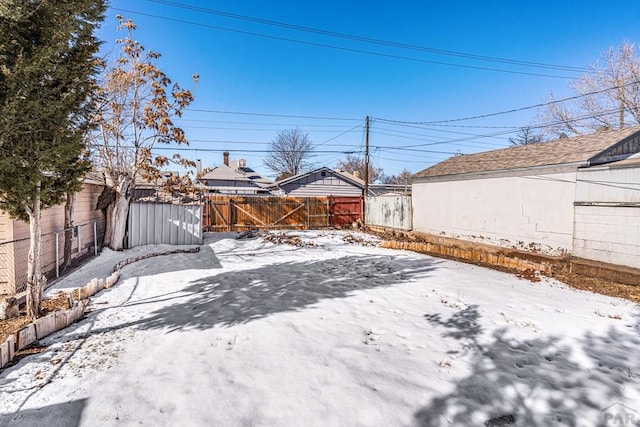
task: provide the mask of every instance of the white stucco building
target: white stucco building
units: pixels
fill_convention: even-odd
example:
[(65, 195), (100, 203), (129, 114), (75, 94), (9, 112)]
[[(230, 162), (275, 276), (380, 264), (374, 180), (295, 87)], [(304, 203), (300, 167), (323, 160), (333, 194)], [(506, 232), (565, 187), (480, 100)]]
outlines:
[[(614, 247), (598, 240), (604, 239), (603, 233), (616, 234), (606, 227), (626, 226), (624, 233), (631, 235), (623, 242), (617, 242), (616, 251), (628, 253), (633, 252), (640, 259), (640, 202), (638, 187), (623, 185), (640, 178), (636, 164), (636, 172), (630, 173), (630, 166), (620, 169), (605, 167), (607, 176), (595, 174), (604, 166), (627, 159), (640, 151), (640, 126), (620, 130), (599, 132), (595, 134), (468, 155), (456, 156), (417, 173), (412, 184), (413, 228), (417, 231), (487, 244), (557, 255), (569, 253), (586, 258), (639, 267), (638, 261), (632, 262), (631, 256), (618, 257), (610, 254)], [(616, 180), (616, 187), (598, 186), (600, 193), (585, 185), (590, 176), (603, 180)], [(603, 214), (602, 207), (621, 208), (616, 203), (630, 200), (625, 213), (616, 210), (623, 218), (614, 219), (611, 215)], [(594, 218), (593, 203), (604, 203), (598, 212), (599, 218)], [(627, 227), (628, 218), (637, 225)], [(598, 245), (603, 249), (599, 254), (593, 247)], [(612, 171), (618, 171), (615, 178), (610, 177)], [(593, 231), (601, 226), (602, 232)]]

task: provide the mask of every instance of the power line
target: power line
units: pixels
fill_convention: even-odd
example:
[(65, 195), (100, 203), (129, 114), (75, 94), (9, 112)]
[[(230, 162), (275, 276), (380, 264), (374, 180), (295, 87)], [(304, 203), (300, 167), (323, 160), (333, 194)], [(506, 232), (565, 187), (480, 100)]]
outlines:
[[(556, 125), (560, 125), (567, 122), (573, 123), (591, 119), (608, 115), (618, 113), (619, 109), (614, 109), (602, 112), (598, 114), (590, 114), (564, 121), (549, 122), (535, 125), (528, 126), (532, 129), (541, 129)], [(510, 134), (514, 131), (504, 131), (483, 135), (479, 135), (475, 137), (451, 139), (443, 142), (457, 145), (453, 143), (468, 141), (471, 141), (477, 138), (492, 137)], [(400, 146), (402, 148), (412, 148), (433, 145), (431, 144), (416, 144), (412, 145)]]
[(609, 91), (623, 88), (628, 86), (640, 84), (640, 80), (636, 80), (625, 84), (583, 94), (564, 98), (559, 100), (555, 100), (529, 106), (493, 113), (461, 118), (433, 121), (424, 121), (420, 122), (414, 121), (406, 121), (378, 118), (376, 116), (376, 120), (388, 123), (422, 125), (433, 125), (437, 124), (471, 120), (496, 116), (513, 113), (546, 106), (560, 103), (585, 97), (602, 93)]
[[(215, 149), (209, 148), (177, 147), (161, 147), (155, 146), (150, 149), (152, 150), (175, 151), (212, 152), (221, 153), (226, 151), (228, 152), (251, 153), (269, 153), (269, 150), (241, 149)], [(317, 150), (313, 153), (330, 154), (353, 154), (357, 152), (356, 150)], [(137, 147), (130, 145), (120, 145), (116, 147), (115, 145), (107, 145), (107, 148), (134, 149)], [(88, 144), (89, 147), (98, 148), (102, 148), (106, 145), (100, 144)], [(291, 150), (290, 153), (297, 153), (303, 150)]]
[(325, 144), (340, 137), (357, 129), (362, 127), (363, 126), (359, 124), (350, 129), (347, 130), (335, 136), (317, 144), (313, 147), (317, 147)]
[(229, 120), (215, 120), (195, 119), (191, 119), (180, 117), (175, 118), (176, 121), (208, 123), (234, 124), (245, 125), (279, 126), (283, 127), (294, 126), (303, 128), (314, 127), (347, 128), (351, 127), (349, 125), (318, 124), (284, 123), (262, 122), (231, 121)]
[(458, 146), (472, 148), (479, 148), (504, 147), (504, 145), (490, 144), (492, 143), (474, 142), (477, 144), (481, 144), (485, 145), (484, 147), (475, 145), (476, 146), (462, 144), (458, 143), (451, 143), (451, 140), (435, 141), (428, 139), (419, 138), (397, 135), (381, 132), (375, 131), (374, 133), (377, 135), (381, 135), (392, 136), (398, 138), (413, 140), (418, 141), (427, 141), (427, 143), (418, 145), (421, 146), (429, 146), (447, 144), (457, 145)]
[[(223, 130), (231, 130), (243, 132), (275, 132), (278, 131), (274, 129), (256, 128), (226, 127), (210, 126), (201, 126), (181, 125), (180, 128), (187, 129), (200, 129)], [(309, 127), (303, 126), (298, 127), (304, 131), (308, 132), (319, 133), (333, 133), (338, 132), (341, 130), (325, 129), (313, 129)]]
[(321, 43), (300, 40), (235, 29), (184, 20), (119, 8), (112, 8), (122, 12), (129, 13), (180, 23), (230, 32), (289, 42), (300, 44), (333, 49), (342, 51), (353, 52), (382, 57), (406, 60), (416, 62), (448, 66), (471, 69), (504, 73), (563, 79), (574, 79), (574, 77), (510, 70), (499, 69), (487, 67), (458, 64), (423, 59), (403, 56), (399, 55), (376, 52)]
[(304, 26), (243, 15), (207, 8), (195, 6), (164, 0), (146, 0), (151, 2), (213, 15), (223, 16), (229, 18), (257, 23), (311, 33), (329, 36), (337, 38), (346, 39), (416, 51), (432, 53), (448, 56), (452, 56), (506, 64), (573, 72), (588, 72), (586, 68), (545, 63), (530, 61), (526, 61), (460, 52), (433, 48), (361, 36)]
[[(378, 133), (391, 136), (397, 136), (401, 138), (428, 141), (436, 143), (440, 143), (447, 140), (440, 136), (428, 135), (420, 133), (410, 132), (405, 132), (393, 129), (381, 128), (376, 128), (373, 130), (384, 130), (393, 133), (391, 134), (382, 132), (378, 132)], [(443, 132), (469, 136), (485, 138), (487, 136), (479, 134), (464, 132), (446, 131), (435, 129), (422, 128), (428, 130), (439, 132)], [(484, 142), (481, 144), (492, 146), (500, 146), (504, 144)], [(405, 136), (398, 135), (398, 134), (409, 135), (421, 136), (427, 138), (420, 138)], [(491, 138), (503, 140), (506, 138), (495, 136), (489, 137)], [(443, 139), (443, 141), (434, 140), (429, 138), (434, 138)]]
[(391, 151), (404, 151), (419, 152), (426, 153), (445, 154), (454, 155), (458, 153), (454, 152), (443, 151), (433, 150), (426, 150), (416, 149), (404, 147), (380, 146), (370, 146), (373, 148), (377, 149), (381, 149)]
[(326, 117), (327, 116), (314, 116), (294, 115), (251, 112), (229, 111), (220, 110), (198, 109), (188, 108), (184, 110), (187, 111), (199, 112), (220, 114), (241, 115), (257, 116), (272, 117), (295, 118), (305, 119), (324, 120), (349, 121), (363, 121), (359, 118)]

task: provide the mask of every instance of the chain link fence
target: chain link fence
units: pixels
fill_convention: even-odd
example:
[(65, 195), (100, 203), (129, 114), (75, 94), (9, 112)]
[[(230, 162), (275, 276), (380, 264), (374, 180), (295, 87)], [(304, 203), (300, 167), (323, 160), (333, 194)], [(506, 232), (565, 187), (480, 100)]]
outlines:
[[(97, 255), (104, 238), (104, 221), (94, 221), (89, 223), (78, 225), (70, 228), (42, 234), (41, 243), (42, 270), (49, 284), (59, 277), (68, 269), (81, 263), (91, 256)], [(26, 290), (28, 257), (30, 238), (24, 238), (0, 243), (0, 294), (13, 295)]]

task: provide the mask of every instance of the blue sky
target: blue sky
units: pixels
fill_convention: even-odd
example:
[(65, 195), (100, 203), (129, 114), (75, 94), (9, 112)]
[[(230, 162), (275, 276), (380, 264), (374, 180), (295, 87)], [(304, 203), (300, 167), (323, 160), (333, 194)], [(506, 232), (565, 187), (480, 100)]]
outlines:
[[(145, 47), (163, 54), (158, 66), (174, 81), (191, 88), (191, 75), (198, 72), (200, 79), (195, 91), (196, 100), (178, 123), (184, 127), (193, 150), (181, 153), (210, 167), (222, 163), (222, 151), (229, 150), (232, 158), (246, 158), (249, 165), (266, 176), (274, 175), (261, 164), (271, 141), (279, 130), (296, 127), (306, 132), (317, 146), (313, 161), (316, 166), (332, 166), (349, 152), (364, 153), (364, 122), (367, 115), (371, 117), (370, 141), (372, 162), (391, 175), (406, 168), (415, 173), (457, 152), (470, 153), (509, 146), (509, 132), (537, 121), (537, 108), (479, 119), (429, 124), (393, 123), (446, 121), (515, 109), (545, 102), (552, 91), (557, 98), (570, 95), (569, 82), (583, 73), (566, 68), (584, 69), (597, 60), (603, 51), (626, 40), (640, 43), (640, 3), (634, 0), (604, 1), (426, 1), (389, 2), (385, 1), (281, 1), (113, 0), (99, 34), (105, 51), (113, 50), (117, 36), (115, 14), (131, 18), (139, 25), (134, 35)], [(562, 66), (558, 69), (520, 65), (477, 58), (479, 56)], [(295, 26), (322, 30), (325, 35), (290, 27)], [(362, 37), (396, 44), (364, 42)], [(329, 36), (326, 31), (360, 38)], [(264, 20), (291, 25), (287, 26), (269, 25)], [(400, 48), (397, 44), (410, 45), (414, 48)]]

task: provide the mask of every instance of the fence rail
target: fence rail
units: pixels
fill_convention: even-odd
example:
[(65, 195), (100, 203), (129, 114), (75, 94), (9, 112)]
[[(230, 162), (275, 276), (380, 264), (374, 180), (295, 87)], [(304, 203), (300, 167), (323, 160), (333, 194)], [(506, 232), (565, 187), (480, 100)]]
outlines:
[(312, 229), (348, 226), (362, 217), (362, 197), (288, 197), (266, 196), (221, 196), (214, 195), (207, 198), (205, 202), (205, 210), (203, 224), (204, 231), (241, 231), (253, 229)]
[[(66, 229), (62, 229), (42, 234), (41, 241), (42, 270), (48, 281), (59, 277), (71, 264), (81, 258), (97, 254), (102, 244), (104, 236), (104, 225), (102, 221), (94, 221)], [(0, 242), (0, 294), (12, 295), (26, 290), (28, 257), (30, 237), (8, 241)]]

